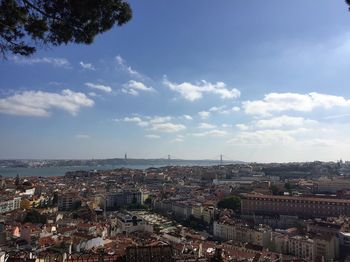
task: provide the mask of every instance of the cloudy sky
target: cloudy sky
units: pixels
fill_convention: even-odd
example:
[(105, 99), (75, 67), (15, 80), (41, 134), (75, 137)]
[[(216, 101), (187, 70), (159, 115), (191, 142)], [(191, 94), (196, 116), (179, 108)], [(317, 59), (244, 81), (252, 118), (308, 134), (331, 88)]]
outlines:
[(134, 12), (134, 19), (122, 28), (116, 28), (97, 37), (91, 46), (73, 45), (47, 48), (28, 58), (10, 55), (6, 61), (0, 61), (0, 158), (96, 158), (123, 157), (126, 151), (131, 158), (149, 158), (168, 157), (190, 159), (218, 159), (221, 153), (226, 160), (258, 161), (269, 162), (350, 159), (350, 14), (343, 0), (300, 0), (288, 1), (274, 0), (200, 1), (166, 1), (162, 0), (140, 1), (130, 1)]

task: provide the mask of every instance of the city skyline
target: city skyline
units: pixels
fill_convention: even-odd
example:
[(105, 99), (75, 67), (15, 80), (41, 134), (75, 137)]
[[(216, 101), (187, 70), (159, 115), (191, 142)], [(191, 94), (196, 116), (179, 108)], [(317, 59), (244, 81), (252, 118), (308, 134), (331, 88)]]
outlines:
[(348, 89), (348, 69), (350, 65), (350, 15), (343, 1), (294, 1), (288, 4), (275, 0), (266, 3), (238, 1), (216, 1), (214, 8), (210, 1), (199, 3), (183, 1), (170, 2), (154, 1), (150, 3), (130, 2), (134, 13), (133, 19), (127, 24), (98, 36), (90, 46), (70, 45), (41, 50), (32, 57), (8, 56), (6, 60), (0, 62), (0, 138), (0, 159), (20, 158), (25, 159), (60, 159), (123, 158), (126, 151), (133, 158), (167, 158), (169, 153), (174, 159), (219, 159), (220, 154), (231, 160), (267, 162), (281, 162), (350, 159), (350, 150), (347, 146), (350, 115), (350, 93)]

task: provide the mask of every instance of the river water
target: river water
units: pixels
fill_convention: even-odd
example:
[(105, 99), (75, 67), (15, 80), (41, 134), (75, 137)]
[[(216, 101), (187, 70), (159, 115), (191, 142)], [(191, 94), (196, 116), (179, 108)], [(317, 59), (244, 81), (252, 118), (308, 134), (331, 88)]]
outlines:
[[(51, 167), (23, 168), (25, 167), (8, 168), (0, 167), (0, 175), (4, 177), (13, 177), (17, 175), (17, 173), (20, 177), (33, 176), (43, 176), (41, 177), (50, 176), (63, 176), (66, 172), (71, 171), (75, 171), (82, 170), (86, 171), (93, 170), (110, 170), (124, 167), (134, 169), (141, 169), (143, 170), (152, 167), (160, 167), (165, 165), (160, 165), (151, 164), (147, 165), (134, 165), (128, 164), (130, 165), (114, 165), (82, 166), (55, 166)], [(187, 162), (182, 164), (177, 164), (183, 166), (198, 166), (197, 162), (191, 163)], [(204, 166), (211, 166), (217, 163), (209, 162), (204, 162), (199, 165)]]
[[(28, 168), (0, 168), (0, 175), (9, 177), (19, 175), (20, 177), (31, 176), (63, 176), (66, 172), (71, 171), (83, 170), (87, 171), (92, 170), (108, 170), (125, 167), (135, 169), (146, 169), (152, 166), (142, 165), (136, 165), (120, 166), (105, 165), (101, 166), (78, 166), (50, 167)], [(158, 165), (153, 167), (159, 167)]]

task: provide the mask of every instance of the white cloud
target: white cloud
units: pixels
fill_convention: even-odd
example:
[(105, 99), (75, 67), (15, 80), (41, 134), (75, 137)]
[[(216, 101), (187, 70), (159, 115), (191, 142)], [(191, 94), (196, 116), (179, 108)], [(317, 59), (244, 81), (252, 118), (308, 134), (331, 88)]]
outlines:
[(47, 84), (54, 86), (58, 86), (59, 87), (64, 85), (64, 83), (56, 81), (51, 81)]
[(192, 120), (193, 119), (192, 116), (188, 115), (184, 115), (183, 117), (187, 120)]
[(122, 120), (125, 122), (130, 122), (137, 123), (142, 122), (142, 119), (139, 117), (126, 117)]
[(228, 141), (228, 143), (236, 144), (255, 145), (260, 145), (281, 144), (292, 143), (296, 141), (295, 139), (290, 132), (282, 130), (257, 130), (259, 131), (247, 132), (242, 132), (236, 137)]
[(75, 138), (80, 139), (88, 139), (91, 137), (89, 135), (83, 134), (77, 134), (75, 137)]
[(94, 71), (96, 70), (92, 63), (85, 63), (82, 61), (80, 61), (79, 64), (83, 69), (88, 70)]
[(70, 68), (71, 68), (71, 65), (69, 61), (65, 58), (46, 57), (38, 58), (29, 58), (17, 56), (13, 56), (11, 59), (14, 63), (21, 64), (29, 65), (40, 64), (50, 64), (57, 67)]
[(200, 123), (198, 127), (198, 128), (203, 129), (211, 129), (216, 128), (216, 125), (214, 125), (207, 123)]
[(0, 99), (0, 112), (6, 114), (28, 116), (45, 117), (50, 115), (50, 110), (54, 108), (63, 110), (68, 112), (73, 115), (76, 115), (81, 107), (91, 107), (94, 105), (94, 101), (87, 97), (84, 93), (76, 92), (72, 91), (68, 89), (64, 89), (61, 93), (55, 93), (39, 91), (27, 91), (20, 93), (14, 95), (9, 97)]
[(190, 101), (194, 101), (203, 98), (203, 93), (207, 93), (219, 95), (223, 99), (232, 99), (240, 97), (240, 91), (234, 88), (229, 90), (224, 82), (218, 82), (213, 84), (204, 80), (197, 84), (193, 84), (188, 82), (184, 82), (180, 84), (175, 83), (171, 82), (165, 77), (163, 81), (163, 84), (172, 90), (179, 93), (185, 99)]
[(137, 124), (142, 127), (146, 127), (150, 125), (149, 124), (147, 121), (142, 121)]
[(133, 123), (137, 123), (139, 126), (144, 127), (148, 126), (149, 124), (148, 122), (143, 120), (139, 117), (126, 117), (122, 119), (122, 121), (127, 122)]
[(239, 133), (236, 137), (227, 142), (230, 143), (240, 145), (272, 145), (289, 144), (293, 144), (299, 142), (306, 143), (304, 142), (309, 140), (304, 136), (312, 131), (312, 130), (305, 128), (295, 128), (297, 129), (288, 130), (272, 129), (249, 131), (243, 131)]
[(176, 143), (182, 143), (184, 140), (182, 136), (177, 136), (175, 139), (171, 140), (171, 142)]
[(194, 136), (201, 137), (207, 136), (218, 137), (224, 136), (228, 134), (226, 131), (222, 130), (214, 129), (216, 130), (212, 130), (204, 132), (199, 133), (195, 133), (191, 134)]
[(170, 121), (173, 118), (170, 116), (155, 116), (151, 117), (145, 117), (150, 120), (148, 121), (153, 124), (156, 123), (161, 123)]
[(158, 139), (161, 137), (158, 135), (152, 134), (148, 134), (144, 136), (147, 138), (152, 139)]
[(345, 118), (350, 117), (350, 114), (339, 114), (335, 115), (330, 115), (323, 118), (324, 119), (328, 120), (330, 119), (334, 119)]
[(140, 126), (143, 127), (149, 127), (148, 130), (163, 132), (176, 132), (181, 131), (186, 129), (185, 125), (171, 123), (172, 117), (170, 116), (134, 116), (132, 117), (125, 117), (121, 120), (124, 122), (135, 123)]
[(313, 138), (314, 139), (305, 140), (303, 143), (310, 146), (325, 147), (330, 147), (338, 145), (337, 141), (331, 139)]
[(139, 95), (139, 92), (133, 89), (127, 89), (123, 88), (122, 91), (122, 92), (130, 95), (137, 96)]
[(135, 96), (139, 94), (139, 91), (152, 92), (153, 92), (156, 90), (151, 87), (147, 87), (144, 83), (138, 81), (132, 80), (129, 81), (123, 85), (122, 92)]
[(249, 128), (250, 127), (245, 124), (236, 124), (236, 127), (241, 130), (248, 130)]
[(222, 112), (225, 108), (226, 110), (226, 106), (224, 104), (223, 106), (219, 106), (219, 107), (214, 106), (209, 109), (210, 112)]
[(96, 84), (87, 82), (88, 83), (85, 83), (86, 86), (90, 88), (102, 91), (108, 93), (112, 92), (112, 88), (109, 86), (104, 85), (100, 84)]
[(210, 112), (208, 111), (201, 111), (197, 114), (203, 119), (206, 119), (210, 117)]
[(156, 123), (152, 126), (151, 130), (162, 132), (169, 132), (169, 133), (173, 132), (177, 132), (185, 130), (187, 128), (184, 125), (180, 124), (176, 124), (168, 122), (164, 123)]
[(219, 107), (215, 106), (211, 107), (208, 111), (214, 113), (224, 114), (228, 114), (240, 111), (240, 108), (236, 106), (235, 106), (231, 108), (229, 108), (225, 105), (221, 106), (217, 106)]
[(94, 92), (89, 92), (88, 95), (92, 97), (96, 97), (98, 95)]
[(247, 101), (243, 102), (243, 106), (245, 113), (249, 114), (258, 115), (271, 115), (271, 113), (277, 112), (290, 111), (309, 112), (317, 108), (329, 109), (335, 107), (350, 107), (350, 101), (341, 96), (337, 96), (317, 93), (313, 92), (308, 94), (290, 93), (270, 93), (264, 96), (263, 100)]
[(303, 118), (304, 117), (293, 117), (285, 115), (281, 115), (283, 116), (280, 116), (268, 119), (264, 119), (258, 120), (255, 124), (256, 127), (264, 129), (278, 128), (287, 127), (297, 127), (304, 126), (317, 123), (317, 121)]
[(144, 78), (142, 74), (141, 74), (135, 70), (130, 67), (132, 66), (127, 65), (126, 61), (119, 55), (117, 56), (116, 57), (116, 61), (118, 65), (119, 68), (128, 74), (133, 77), (142, 78)]

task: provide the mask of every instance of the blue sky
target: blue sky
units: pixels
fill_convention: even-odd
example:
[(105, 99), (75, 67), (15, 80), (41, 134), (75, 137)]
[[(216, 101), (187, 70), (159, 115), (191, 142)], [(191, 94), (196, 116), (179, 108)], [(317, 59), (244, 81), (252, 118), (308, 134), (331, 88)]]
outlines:
[(131, 1), (134, 14), (132, 21), (122, 27), (117, 27), (97, 37), (92, 45), (71, 45), (47, 48), (28, 58), (9, 55), (8, 60), (0, 62), (0, 158), (99, 158), (122, 157), (126, 151), (131, 158), (150, 158), (167, 157), (191, 159), (217, 158), (223, 153), (224, 159), (269, 162), (349, 159), (350, 103), (349, 79), (350, 59), (350, 14), (344, 1), (315, 0), (223, 1), (175, 1)]

